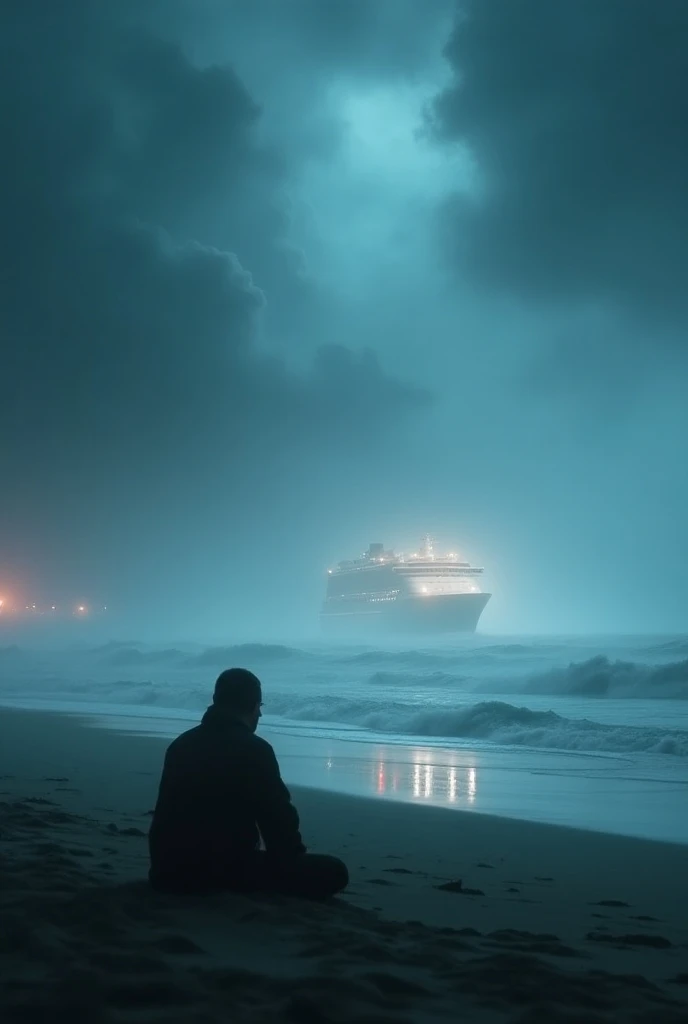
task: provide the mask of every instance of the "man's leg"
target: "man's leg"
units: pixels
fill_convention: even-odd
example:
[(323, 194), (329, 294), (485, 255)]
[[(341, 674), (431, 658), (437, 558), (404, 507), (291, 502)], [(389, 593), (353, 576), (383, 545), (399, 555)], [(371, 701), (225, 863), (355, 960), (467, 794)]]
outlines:
[(334, 856), (305, 853), (289, 860), (276, 860), (263, 851), (257, 851), (246, 869), (246, 874), (242, 873), (241, 888), (254, 891), (278, 892), (287, 895), (316, 900), (328, 898), (345, 889), (349, 880), (348, 871), (345, 864)]

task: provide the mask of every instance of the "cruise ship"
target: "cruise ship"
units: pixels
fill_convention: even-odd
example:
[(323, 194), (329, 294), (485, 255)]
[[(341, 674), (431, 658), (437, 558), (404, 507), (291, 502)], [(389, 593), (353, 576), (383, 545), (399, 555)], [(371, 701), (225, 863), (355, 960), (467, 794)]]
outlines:
[(384, 549), (383, 543), (371, 543), (366, 553), (358, 559), (339, 562), (336, 568), (328, 569), (326, 596), (321, 614), (321, 622), (325, 631), (355, 635), (365, 632), (474, 633), (480, 617), (491, 595), (480, 590), (480, 578), (485, 569), (461, 560), (456, 553), (436, 554), (431, 537), (425, 537), (419, 551), (406, 555)]

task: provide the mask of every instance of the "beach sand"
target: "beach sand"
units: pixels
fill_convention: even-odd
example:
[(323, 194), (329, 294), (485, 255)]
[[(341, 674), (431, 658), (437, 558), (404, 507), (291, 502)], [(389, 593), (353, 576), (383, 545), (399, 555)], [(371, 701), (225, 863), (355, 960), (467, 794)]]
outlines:
[(688, 847), (572, 830), (455, 811), (300, 789), (293, 791), (309, 849), (341, 855), (351, 868), (351, 889), (330, 904), (312, 905), (282, 898), (224, 896), (164, 897), (148, 890), (146, 835), (167, 740), (90, 728), (73, 716), (1, 709), (0, 714), (0, 1020), (8, 1022), (218, 1022), (222, 1021), (387, 1022), (448, 1020), (558, 1024), (562, 1022), (688, 1022)]

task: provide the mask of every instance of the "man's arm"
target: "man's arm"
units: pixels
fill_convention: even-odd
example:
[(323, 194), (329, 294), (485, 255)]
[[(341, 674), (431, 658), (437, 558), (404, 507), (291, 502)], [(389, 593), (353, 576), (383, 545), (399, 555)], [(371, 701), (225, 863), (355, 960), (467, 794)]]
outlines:
[(270, 745), (264, 742), (261, 746), (256, 780), (256, 820), (268, 854), (284, 857), (299, 855), (306, 852), (299, 829), (299, 818), (288, 789), (282, 779), (276, 757)]

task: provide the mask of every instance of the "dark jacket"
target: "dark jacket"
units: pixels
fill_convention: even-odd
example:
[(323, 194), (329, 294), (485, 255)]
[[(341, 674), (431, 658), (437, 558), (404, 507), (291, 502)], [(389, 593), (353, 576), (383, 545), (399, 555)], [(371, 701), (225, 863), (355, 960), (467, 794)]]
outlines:
[(242, 723), (215, 706), (211, 706), (206, 712), (200, 725), (182, 734), (170, 744), (166, 753), (158, 797), (149, 834), (149, 844), (152, 876), (227, 869), (234, 862), (238, 866), (259, 847), (261, 835), (268, 854), (277, 858), (289, 858), (305, 852), (299, 829), (299, 819), (288, 790), (281, 777), (276, 757), (271, 746)]

